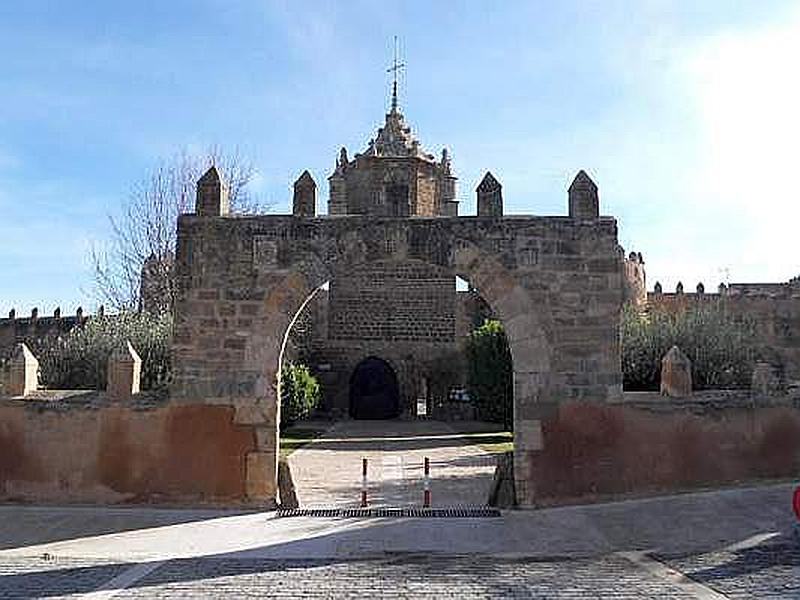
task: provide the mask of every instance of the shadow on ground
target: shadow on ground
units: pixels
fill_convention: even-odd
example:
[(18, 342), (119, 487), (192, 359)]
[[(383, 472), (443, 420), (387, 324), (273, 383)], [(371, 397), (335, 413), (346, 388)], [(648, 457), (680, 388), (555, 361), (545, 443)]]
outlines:
[(329, 450), (350, 452), (375, 450), (377, 441), (386, 441), (391, 442), (393, 451), (397, 452), (448, 447), (472, 446), (482, 444), (502, 444), (508, 442), (508, 437), (500, 433), (483, 435), (479, 437), (455, 434), (411, 436), (406, 437), (398, 436), (387, 438), (382, 438), (375, 436), (364, 436), (341, 438), (331, 438), (323, 436), (314, 440), (304, 447), (316, 450)]
[[(153, 586), (185, 585), (200, 581), (257, 574), (275, 574), (266, 584), (279, 591), (286, 577), (303, 577), (303, 572), (309, 569), (329, 571), (331, 577), (353, 578), (355, 570), (374, 576), (379, 573), (382, 586), (387, 589), (416, 582), (424, 583), (428, 588), (452, 585), (453, 578), (464, 574), (465, 569), (477, 570), (483, 590), (491, 596), (505, 597), (517, 593), (529, 596), (531, 582), (526, 580), (522, 567), (538, 564), (554, 566), (552, 576), (560, 578), (556, 585), (575, 584), (568, 576), (594, 559), (567, 557), (527, 558), (503, 558), (473, 555), (467, 556), (431, 556), (425, 553), (382, 553), (378, 548), (375, 557), (306, 559), (278, 557), (284, 556), (302, 556), (308, 545), (320, 542), (334, 544), (343, 543), (353, 532), (333, 534), (312, 540), (299, 540), (273, 545), (269, 549), (274, 558), (253, 556), (265, 549), (259, 548), (244, 551), (165, 561), (122, 562), (85, 566), (64, 566), (61, 559), (42, 560), (37, 565), (40, 570), (0, 576), (0, 595), (11, 598), (49, 597), (93, 592), (128, 569), (151, 566), (151, 572), (128, 586), (126, 594)], [(706, 570), (691, 571), (686, 573), (695, 580), (720, 585), (745, 575), (769, 577), (771, 569), (797, 569), (800, 565), (800, 549), (788, 533), (773, 539), (767, 544), (739, 552), (729, 561)], [(395, 529), (404, 525), (398, 521), (378, 521), (369, 528), (374, 532), (379, 530), (381, 538), (391, 537)], [(555, 570), (558, 562), (566, 563)], [(352, 585), (357, 585), (359, 580), (353, 579)], [(519, 577), (509, 577), (516, 571)], [(604, 562), (614, 561), (607, 557)]]
[(13, 528), (3, 527), (3, 534), (0, 538), (0, 550), (4, 550), (59, 541), (172, 525), (201, 521), (219, 517), (253, 513), (257, 510), (200, 509), (196, 510), (176, 509), (161, 509), (150, 507), (60, 507), (36, 506), (0, 505), (0, 519), (13, 524)]

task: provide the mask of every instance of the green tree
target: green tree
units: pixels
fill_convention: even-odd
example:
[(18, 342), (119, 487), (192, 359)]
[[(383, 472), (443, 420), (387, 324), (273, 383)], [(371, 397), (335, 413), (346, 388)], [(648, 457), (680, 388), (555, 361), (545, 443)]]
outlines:
[(281, 415), (281, 428), (285, 427), (308, 416), (319, 404), (321, 399), (321, 389), (317, 379), (305, 365), (286, 364), (282, 369), (280, 381)]
[(722, 302), (712, 302), (675, 312), (660, 310), (642, 313), (629, 306), (624, 307), (621, 324), (621, 336), (623, 383), (627, 390), (657, 390), (660, 379), (661, 359), (673, 345), (677, 345), (691, 360), (693, 385), (697, 389), (748, 387), (750, 383), (753, 365), (762, 353), (754, 323), (751, 319), (737, 317), (729, 312)]
[(141, 389), (154, 389), (168, 385), (171, 377), (171, 367), (170, 350), (172, 338), (172, 316), (168, 313), (154, 315), (147, 313), (122, 312), (116, 315), (93, 316), (63, 336), (42, 338), (33, 342), (34, 352), (39, 359), (42, 384), (51, 389), (104, 389), (106, 384), (107, 363), (114, 350), (129, 340), (142, 360)]
[(511, 429), (513, 424), (513, 373), (511, 353), (502, 323), (496, 320), (487, 320), (470, 334), (467, 344), (467, 388), (471, 399), (476, 407), (479, 418), (485, 421), (503, 423), (507, 429)]

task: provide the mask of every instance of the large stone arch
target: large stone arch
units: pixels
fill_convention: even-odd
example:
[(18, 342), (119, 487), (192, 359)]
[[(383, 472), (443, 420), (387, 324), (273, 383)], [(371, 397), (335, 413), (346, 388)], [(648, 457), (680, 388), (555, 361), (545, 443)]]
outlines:
[(464, 240), (456, 240), (454, 247), (454, 264), (457, 275), (471, 282), (505, 326), (513, 365), (513, 409), (515, 450), (514, 459), (517, 499), (522, 504), (533, 504), (534, 491), (526, 475), (532, 468), (532, 459), (542, 448), (541, 415), (554, 405), (556, 399), (549, 396), (548, 383), (550, 379), (552, 349), (548, 332), (552, 331), (552, 319), (546, 306), (536, 303), (512, 274), (491, 254)]
[(563, 399), (607, 400), (621, 389), (617, 331), (622, 284), (620, 258), (613, 219), (581, 220), (555, 217), (495, 218), (374, 218), (360, 217), (310, 218), (280, 217), (236, 218), (184, 216), (180, 220), (178, 262), (180, 295), (176, 313), (176, 396), (185, 401), (234, 405), (236, 424), (251, 427), (257, 443), (246, 459), (246, 497), (257, 502), (274, 502), (276, 490), (279, 408), (275, 383), (284, 344), (291, 324), (313, 291), (341, 271), (390, 255), (400, 260), (426, 261), (472, 282), (506, 326), (514, 365), (515, 472), (518, 499), (523, 505), (535, 502), (534, 462), (543, 445), (541, 419)]
[[(551, 347), (545, 324), (551, 321), (547, 307), (536, 304), (512, 273), (491, 253), (464, 239), (455, 238), (451, 241), (449, 262), (454, 274), (472, 282), (506, 327), (513, 362), (514, 379), (515, 471), (522, 474), (529, 472), (531, 457), (542, 448), (541, 414), (556, 401), (548, 395)], [(333, 256), (327, 262), (316, 253), (304, 253), (285, 270), (286, 274), (275, 283), (265, 298), (259, 319), (246, 348), (246, 362), (249, 369), (262, 371), (257, 390), (264, 392), (252, 403), (267, 412), (254, 423), (258, 432), (258, 451), (267, 454), (266, 460), (253, 465), (253, 469), (277, 469), (280, 411), (278, 390), (273, 387), (280, 373), (282, 352), (293, 323), (315, 290), (334, 277), (336, 272), (353, 269), (366, 261), (363, 252), (355, 251)], [(516, 482), (520, 503), (527, 503), (532, 493), (524, 476)], [(236, 407), (240, 422), (253, 422), (249, 412), (255, 408), (241, 401)], [(360, 247), (362, 240), (348, 232), (347, 244)], [(259, 487), (254, 483), (248, 488), (255, 491)], [(256, 483), (261, 478), (253, 473)]]

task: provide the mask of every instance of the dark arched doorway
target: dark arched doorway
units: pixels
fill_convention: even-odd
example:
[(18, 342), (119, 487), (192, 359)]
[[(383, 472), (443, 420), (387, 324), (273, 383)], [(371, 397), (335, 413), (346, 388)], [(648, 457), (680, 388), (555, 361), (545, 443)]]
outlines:
[(360, 362), (355, 368), (350, 380), (350, 399), (349, 412), (351, 417), (357, 419), (391, 419), (397, 417), (399, 413), (399, 392), (396, 374), (390, 365), (385, 361), (376, 357), (369, 357)]

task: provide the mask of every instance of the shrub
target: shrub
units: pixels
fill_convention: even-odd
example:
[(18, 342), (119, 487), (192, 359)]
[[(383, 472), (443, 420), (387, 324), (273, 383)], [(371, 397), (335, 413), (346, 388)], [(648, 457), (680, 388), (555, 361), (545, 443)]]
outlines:
[(693, 386), (697, 389), (749, 387), (753, 365), (760, 353), (754, 322), (747, 319), (737, 319), (727, 311), (722, 303), (711, 303), (676, 312), (656, 310), (646, 314), (639, 313), (632, 307), (626, 306), (622, 314), (621, 334), (623, 382), (626, 389), (637, 390), (657, 390), (660, 379), (661, 359), (673, 345), (677, 345), (692, 361)]
[(33, 350), (40, 362), (41, 382), (44, 386), (53, 389), (104, 389), (106, 385), (107, 362), (115, 349), (129, 340), (142, 360), (141, 389), (153, 389), (165, 386), (170, 382), (171, 374), (170, 350), (172, 338), (172, 314), (152, 315), (148, 313), (123, 312), (116, 315), (94, 316), (81, 326), (76, 327), (63, 336), (42, 338), (33, 342)]
[(312, 410), (319, 405), (321, 397), (321, 390), (317, 379), (305, 365), (299, 365), (287, 364), (282, 368), (280, 382), (281, 412), (281, 424), (282, 428), (308, 416)]
[(467, 344), (467, 389), (477, 411), (479, 418), (485, 421), (503, 423), (508, 430), (512, 427), (513, 417), (513, 374), (511, 353), (503, 326), (498, 320), (487, 320), (470, 334)]

